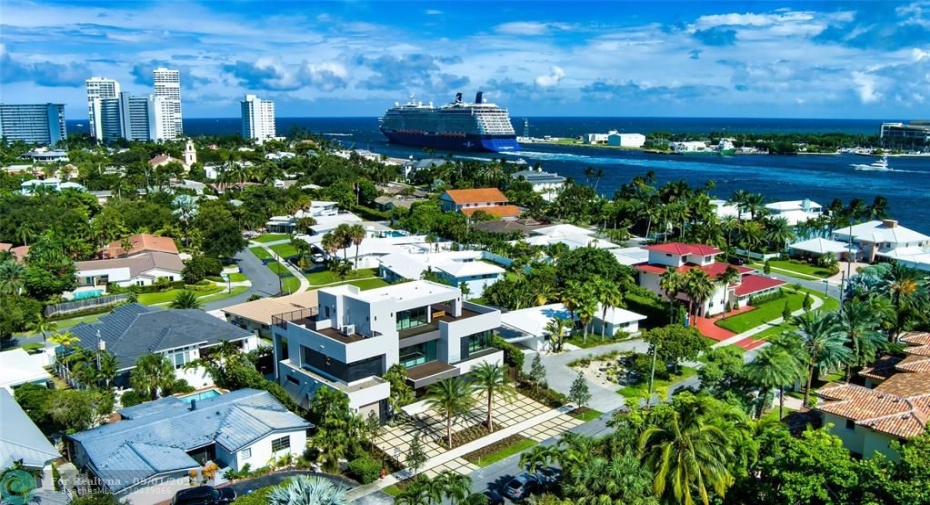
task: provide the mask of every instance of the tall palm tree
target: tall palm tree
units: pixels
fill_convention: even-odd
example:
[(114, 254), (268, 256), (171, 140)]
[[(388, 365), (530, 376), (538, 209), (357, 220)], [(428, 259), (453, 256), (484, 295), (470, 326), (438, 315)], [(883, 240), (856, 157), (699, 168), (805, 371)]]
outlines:
[(349, 501), (346, 496), (346, 488), (336, 483), (332, 480), (317, 476), (298, 475), (289, 479), (282, 485), (275, 487), (267, 496), (266, 500), (269, 505), (346, 505)]
[(765, 212), (765, 208), (764, 203), (765, 199), (763, 194), (759, 193), (751, 193), (746, 197), (745, 206), (750, 213), (750, 220), (755, 221), (757, 216), (759, 216)]
[(427, 406), (446, 418), (446, 430), (448, 449), (452, 449), (452, 424), (455, 419), (469, 411), (475, 402), (472, 396), (473, 387), (460, 376), (442, 380), (430, 386), (427, 392)]
[(462, 474), (448, 470), (446, 470), (435, 477), (434, 481), (438, 481), (441, 485), (443, 497), (450, 501), (452, 505), (463, 502), (469, 496), (472, 482), (471, 478)]
[(176, 378), (174, 368), (165, 356), (158, 354), (150, 353), (140, 357), (136, 363), (135, 367), (130, 374), (130, 384), (134, 390), (144, 392), (153, 400), (158, 398), (159, 391), (167, 390), (174, 382)]
[(597, 301), (594, 295), (591, 291), (587, 289), (580, 294), (579, 303), (577, 309), (579, 321), (581, 323), (583, 331), (583, 341), (586, 342), (589, 325), (593, 320), (597, 311)]
[(479, 393), (487, 397), (487, 425), (489, 432), (493, 432), (493, 401), (496, 395), (508, 402), (512, 402), (516, 396), (516, 392), (512, 384), (507, 381), (503, 368), (500, 364), (484, 362), (471, 370), (472, 386), (475, 392)]
[(768, 239), (777, 247), (779, 251), (783, 251), (787, 249), (788, 243), (797, 237), (788, 219), (784, 217), (775, 217), (767, 220), (767, 231)]
[(745, 190), (736, 190), (732, 195), (728, 201), (728, 203), (733, 204), (737, 207), (737, 217), (738, 221), (742, 222), (742, 216), (744, 212), (748, 212), (747, 204), (749, 193)]
[(703, 313), (703, 304), (712, 297), (716, 287), (714, 283), (706, 272), (698, 268), (693, 268), (687, 272), (685, 289), (692, 302), (693, 312), (692, 316), (697, 316), (699, 311)]
[(580, 298), (584, 287), (576, 280), (570, 280), (565, 283), (565, 287), (560, 294), (560, 301), (570, 313), (572, 322), (575, 320), (575, 314), (580, 303)]
[(347, 233), (349, 238), (356, 248), (355, 255), (355, 269), (358, 269), (358, 261), (359, 247), (366, 237), (367, 233), (364, 227), (359, 224), (354, 224), (349, 227), (346, 233)]
[(99, 362), (97, 366), (97, 379), (103, 381), (105, 387), (109, 389), (111, 381), (116, 378), (119, 368), (119, 362), (117, 358), (113, 353), (106, 351), (99, 351)]
[(10, 258), (0, 263), (0, 294), (9, 295), (17, 295), (21, 293), (25, 287), (25, 281), (26, 271), (25, 267), (14, 259)]
[(560, 317), (554, 317), (547, 322), (545, 329), (549, 335), (550, 341), (552, 344), (552, 352), (561, 352), (564, 340), (565, 330), (570, 328), (572, 324), (570, 321)]
[(850, 299), (843, 303), (836, 319), (839, 330), (846, 336), (847, 342), (851, 347), (853, 353), (847, 363), (846, 381), (850, 381), (852, 366), (861, 367), (877, 358), (879, 353), (888, 349), (888, 341), (879, 330), (881, 323), (880, 315), (865, 301)]
[(918, 310), (925, 307), (928, 302), (928, 290), (926, 277), (918, 270), (896, 263), (891, 263), (889, 267), (882, 270), (880, 274), (882, 284), (891, 301), (895, 311), (895, 319), (892, 323), (890, 337), (892, 341), (896, 342), (900, 334), (905, 328), (914, 309)]
[(527, 472), (535, 474), (541, 469), (546, 467), (558, 459), (559, 453), (558, 446), (552, 445), (548, 446), (536, 445), (530, 449), (520, 454), (519, 461), (519, 465), (527, 470)]
[(43, 342), (47, 340), (48, 336), (49, 335), (53, 334), (57, 331), (58, 327), (57, 323), (51, 321), (44, 317), (41, 314), (37, 321), (32, 326), (33, 331), (37, 332), (41, 334), (43, 338)]
[(793, 353), (790, 345), (774, 342), (760, 350), (754, 360), (745, 367), (744, 372), (748, 381), (761, 388), (757, 417), (761, 417), (766, 401), (769, 392), (777, 387), (780, 391), (779, 418), (783, 417), (784, 391), (784, 386), (791, 384), (804, 376), (804, 364), (797, 353)]
[(80, 341), (80, 339), (67, 331), (63, 331), (65, 332), (56, 333), (51, 336), (48, 340), (54, 344), (64, 347), (68, 349)]
[(842, 365), (849, 362), (852, 354), (850, 349), (846, 347), (846, 336), (831, 315), (816, 311), (810, 311), (794, 318), (793, 322), (798, 325), (798, 329), (795, 333), (801, 342), (801, 346), (805, 352), (807, 373), (804, 400), (804, 406), (808, 405), (813, 377), (815, 373), (837, 368)]
[(718, 275), (716, 279), (719, 282), (723, 285), (725, 292), (725, 303), (729, 303), (730, 301), (731, 286), (735, 284), (741, 279), (741, 275), (738, 269), (732, 265), (728, 265), (724, 272)]
[(599, 278), (594, 281), (597, 299), (601, 306), (601, 340), (605, 340), (607, 323), (606, 322), (606, 316), (609, 309), (623, 307), (624, 303), (624, 297), (618, 285), (605, 279)]
[(195, 292), (188, 290), (180, 290), (170, 304), (170, 308), (175, 309), (199, 309), (202, 307), (202, 303)]
[(678, 270), (672, 267), (667, 267), (665, 272), (660, 276), (659, 282), (659, 286), (665, 293), (669, 300), (670, 307), (670, 317), (677, 301), (678, 294), (684, 289), (685, 283), (685, 278)]
[(395, 504), (400, 505), (430, 505), (432, 501), (430, 496), (428, 487), (430, 481), (426, 478), (416, 478), (408, 485), (406, 489), (395, 498)]
[(670, 415), (645, 429), (639, 437), (639, 450), (645, 465), (652, 473), (655, 495), (685, 505), (694, 505), (696, 492), (703, 505), (710, 505), (708, 489), (712, 489), (721, 497), (734, 479), (728, 469), (728, 463), (735, 453), (727, 434), (715, 421), (713, 407), (708, 397), (694, 397), (687, 403), (681, 404), (672, 411)]

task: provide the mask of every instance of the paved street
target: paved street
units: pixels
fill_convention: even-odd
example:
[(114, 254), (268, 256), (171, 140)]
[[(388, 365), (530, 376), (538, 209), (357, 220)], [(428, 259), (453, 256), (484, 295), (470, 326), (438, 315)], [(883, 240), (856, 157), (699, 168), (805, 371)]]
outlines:
[(245, 302), (254, 294), (264, 297), (275, 296), (279, 291), (279, 281), (276, 275), (268, 268), (246, 247), (236, 255), (235, 259), (242, 272), (250, 280), (252, 284), (249, 290), (230, 298), (204, 303), (203, 311), (215, 310)]

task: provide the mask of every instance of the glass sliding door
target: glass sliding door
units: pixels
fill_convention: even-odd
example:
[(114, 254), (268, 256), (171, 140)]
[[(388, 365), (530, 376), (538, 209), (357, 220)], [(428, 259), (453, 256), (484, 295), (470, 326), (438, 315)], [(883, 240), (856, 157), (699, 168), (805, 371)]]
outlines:
[(427, 324), (427, 306), (418, 308), (397, 312), (396, 329), (401, 330), (418, 327)]
[(409, 368), (437, 360), (437, 340), (432, 341), (426, 342), (407, 347), (401, 348), (399, 352), (399, 361), (405, 368)]

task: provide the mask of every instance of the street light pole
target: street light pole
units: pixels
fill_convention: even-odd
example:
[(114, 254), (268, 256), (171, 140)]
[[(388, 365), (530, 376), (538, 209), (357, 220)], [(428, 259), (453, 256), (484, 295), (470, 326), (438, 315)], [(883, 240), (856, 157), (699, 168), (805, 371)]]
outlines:
[(648, 394), (647, 406), (651, 405), (653, 392), (656, 365), (658, 346), (658, 342), (652, 346), (654, 347), (653, 352), (650, 381), (649, 383)]

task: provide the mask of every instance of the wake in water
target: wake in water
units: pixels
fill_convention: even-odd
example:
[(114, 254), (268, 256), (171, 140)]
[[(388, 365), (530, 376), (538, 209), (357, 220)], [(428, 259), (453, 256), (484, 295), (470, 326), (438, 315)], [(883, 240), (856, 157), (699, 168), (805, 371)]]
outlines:
[(350, 137), (354, 135), (351, 133), (322, 133), (322, 135), (329, 136), (346, 137)]

